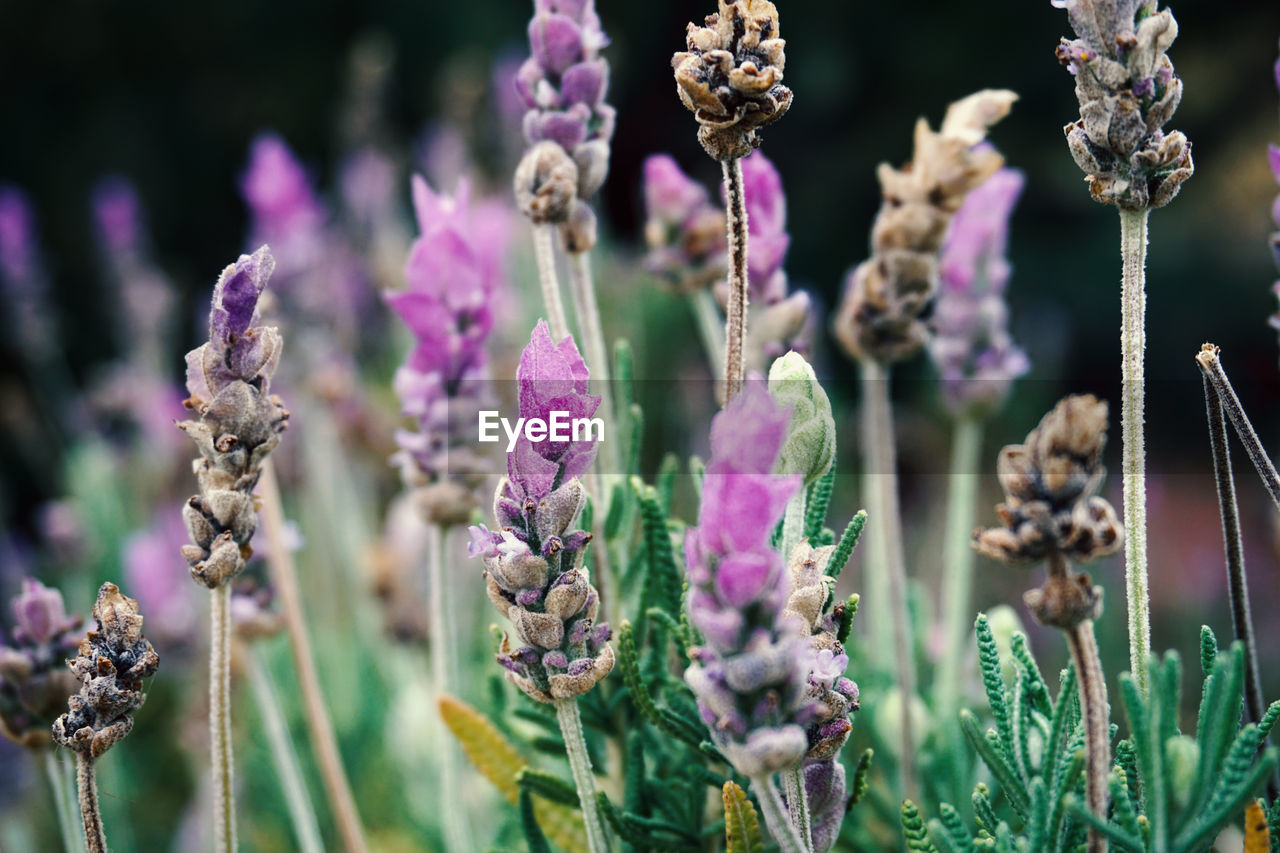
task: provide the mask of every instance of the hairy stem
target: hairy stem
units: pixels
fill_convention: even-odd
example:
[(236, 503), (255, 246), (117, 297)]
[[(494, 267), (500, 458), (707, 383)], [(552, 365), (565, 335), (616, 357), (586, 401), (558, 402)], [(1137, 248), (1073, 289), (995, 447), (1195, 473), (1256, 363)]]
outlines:
[(796, 830), (804, 846), (805, 853), (813, 853), (811, 819), (804, 780), (803, 764), (783, 773), (786, 799), (791, 824)]
[(726, 405), (741, 390), (745, 375), (745, 346), (747, 322), (748, 280), (748, 226), (743, 179), (740, 159), (722, 161), (726, 201), (728, 260), (728, 298), (725, 331), (725, 349), (724, 368)]
[(87, 853), (106, 853), (107, 847), (98, 798), (94, 759), (81, 753), (77, 753), (77, 787)]
[[(907, 581), (900, 511), (888, 368), (871, 359), (862, 361), (863, 414), (866, 490), (872, 534), (869, 541), (879, 541), (868, 565), (868, 592), (882, 594), (885, 608), (878, 610), (873, 625), (876, 639), (891, 638), (902, 701), (901, 736), (899, 757), (900, 792), (903, 799), (916, 799), (915, 740), (911, 710), (916, 691), (915, 659), (907, 598)], [(873, 562), (881, 562), (877, 579), (870, 570)], [(878, 589), (871, 585), (872, 578), (878, 581)]]
[(52, 790), (60, 833), (66, 853), (79, 853), (83, 848), (81, 832), (75, 821), (73, 799), (67, 776), (63, 773), (58, 754), (52, 746), (41, 750), (44, 768)]
[(1149, 602), (1146, 539), (1145, 441), (1144, 426), (1145, 274), (1148, 210), (1138, 211), (1121, 210), (1122, 300), (1122, 456), (1125, 539), (1126, 587), (1131, 671), (1142, 695), (1147, 696), (1149, 675), (1147, 664), (1150, 652)]
[(1224, 541), (1229, 596), (1235, 637), (1243, 642), (1246, 656), (1245, 683), (1245, 702), (1249, 721), (1259, 723), (1265, 707), (1259, 677), (1257, 645), (1251, 613), (1239, 517), (1224, 413), (1220, 398), (1206, 375), (1203, 379), (1209, 430)]
[(579, 796), (590, 853), (609, 853), (610, 847), (609, 835), (597, 805), (595, 781), (586, 747), (578, 705), (576, 698), (555, 699), (555, 708), (574, 780)]
[[(433, 692), (437, 700), (451, 692), (458, 683), (455, 642), (458, 636), (454, 624), (455, 605), (452, 585), (445, 582), (444, 558), (446, 531), (436, 524), (428, 524), (427, 552), (430, 647)], [(447, 849), (469, 850), (474, 848), (469, 822), (462, 802), (457, 743), (438, 722), (441, 746), (436, 751), (439, 771), (438, 802)]]
[[(1089, 810), (1103, 821), (1107, 821), (1111, 765), (1109, 709), (1106, 684), (1091, 620), (1085, 619), (1064, 631), (1076, 673), (1085, 739), (1085, 760), (1086, 800)], [(1070, 568), (1064, 555), (1058, 551), (1050, 553), (1048, 566), (1051, 577), (1065, 582), (1070, 577)], [(1090, 828), (1087, 853), (1107, 853), (1107, 839), (1095, 829)]]
[(247, 658), (251, 687), (286, 802), (301, 853), (324, 853), (321, 835), (314, 809), (278, 696), (262, 654), (256, 646), (251, 646)]
[(558, 342), (569, 335), (569, 328), (561, 296), (555, 261), (554, 243), (556, 234), (556, 226), (551, 224), (534, 224), (533, 229), (535, 256), (544, 303), (547, 311), (547, 319), (553, 339)]
[(230, 678), (230, 583), (225, 583), (211, 590), (210, 609), (211, 632), (209, 697), (210, 701), (210, 741), (214, 801), (215, 848), (220, 853), (229, 853), (237, 848), (234, 790), (234, 763), (231, 736)]
[(766, 827), (779, 846), (780, 853), (807, 853), (805, 842), (801, 839), (798, 831), (789, 819), (787, 810), (770, 776), (759, 776), (750, 778), (750, 783), (759, 800)]
[(341, 760), (339, 749), (321, 689), (306, 624), (293, 556), (286, 542), (284, 513), (272, 462), (269, 458), (264, 464), (259, 485), (264, 531), (268, 541), (268, 566), (286, 623), (309, 734), (330, 807), (348, 853), (363, 853), (367, 849), (354, 800)]
[(979, 480), (978, 471), (983, 429), (980, 421), (966, 417), (957, 421), (954, 427), (948, 487), (944, 553), (944, 589), (946, 642), (943, 662), (938, 673), (938, 707), (954, 718), (958, 710), (962, 666), (973, 619), (970, 608), (974, 555), (971, 545)]
[(724, 359), (725, 351), (724, 324), (714, 297), (709, 287), (702, 287), (689, 295), (695, 322), (702, 345), (706, 353), (712, 376), (718, 381), (723, 377), (725, 372)]
[(1206, 377), (1212, 385), (1227, 416), (1232, 423), (1250, 459), (1277, 508), (1280, 509), (1280, 477), (1243, 409), (1237, 396), (1221, 365), (1217, 347), (1211, 344), (1205, 344), (1197, 357), (1197, 361)]

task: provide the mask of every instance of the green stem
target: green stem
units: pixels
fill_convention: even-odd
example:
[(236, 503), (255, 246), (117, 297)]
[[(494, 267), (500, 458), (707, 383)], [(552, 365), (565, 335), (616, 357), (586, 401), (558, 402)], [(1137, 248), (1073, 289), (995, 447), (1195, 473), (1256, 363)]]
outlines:
[(803, 845), (804, 853), (813, 853), (811, 818), (803, 774), (803, 763), (782, 774), (785, 786), (786, 800), (791, 824), (796, 830)]
[(724, 353), (725, 349), (724, 330), (724, 323), (714, 297), (709, 287), (701, 287), (689, 295), (690, 300), (698, 333), (707, 357), (712, 375), (718, 380), (724, 375)]
[(609, 853), (609, 835), (597, 805), (595, 782), (586, 745), (576, 697), (555, 700), (555, 707), (573, 777), (578, 791), (590, 853)]
[(745, 346), (747, 322), (748, 282), (748, 225), (743, 178), (740, 159), (722, 161), (726, 201), (728, 268), (728, 298), (725, 331), (725, 349), (724, 368), (726, 405), (741, 390), (745, 375)]
[(948, 483), (947, 510), (944, 544), (944, 594), (946, 643), (943, 662), (938, 673), (937, 705), (948, 717), (954, 719), (959, 710), (959, 698), (962, 668), (973, 619), (970, 609), (974, 555), (971, 545), (979, 480), (978, 474), (983, 430), (981, 422), (971, 417), (965, 417), (955, 422), (951, 452), (951, 469)]
[(1144, 431), (1145, 268), (1148, 210), (1132, 211), (1122, 209), (1120, 213), (1122, 266), (1122, 454), (1125, 538), (1126, 586), (1131, 669), (1141, 695), (1147, 696), (1149, 675), (1147, 665), (1150, 649), (1149, 603), (1146, 542), (1145, 442)]
[(788, 562), (792, 552), (803, 538), (805, 519), (807, 495), (803, 483), (794, 496), (788, 501), (783, 521), (783, 527), (781, 543), (781, 552), (784, 563)]
[(273, 465), (269, 458), (263, 463), (258, 493), (262, 501), (262, 526), (268, 542), (267, 560), (271, 578), (284, 616), (310, 739), (330, 807), (348, 853), (366, 853), (363, 832), (321, 687), (306, 623), (293, 555), (286, 542), (284, 513)]
[(87, 853), (107, 853), (107, 847), (97, 791), (94, 759), (81, 753), (77, 753), (77, 788)]
[[(892, 637), (889, 646), (894, 650), (896, 671), (901, 697), (901, 736), (898, 759), (900, 790), (903, 799), (916, 799), (915, 758), (915, 738), (911, 711), (916, 691), (915, 659), (907, 596), (907, 580), (900, 510), (888, 367), (873, 360), (862, 360), (863, 414), (866, 490), (869, 509), (869, 522), (873, 527), (869, 542), (879, 542), (868, 565), (868, 591), (883, 595), (884, 609), (877, 608), (873, 626), (879, 628), (876, 638)], [(870, 566), (875, 562), (881, 562), (877, 588), (872, 588)]]
[(547, 319), (553, 339), (558, 342), (569, 336), (569, 327), (560, 293), (558, 277), (556, 270), (554, 244), (557, 226), (549, 224), (534, 224), (533, 231), (535, 257), (543, 299), (547, 312)]
[[(430, 624), (430, 651), (433, 692), (437, 700), (451, 692), (458, 683), (454, 645), (457, 635), (454, 625), (455, 606), (452, 585), (444, 580), (444, 546), (446, 531), (436, 524), (429, 524), (427, 541), (428, 593)], [(456, 740), (440, 727), (441, 747), (436, 750), (440, 775), (438, 793), (440, 817), (448, 850), (475, 850), (469, 823), (461, 796), (461, 784)]]
[(769, 776), (759, 776), (750, 778), (750, 783), (759, 800), (766, 827), (779, 846), (780, 853), (806, 853), (806, 847), (796, 828), (789, 819), (787, 811), (775, 786)]
[(75, 820), (72, 794), (67, 777), (63, 772), (54, 748), (46, 747), (41, 751), (45, 771), (52, 789), (60, 833), (66, 853), (77, 853), (84, 849), (84, 840)]
[(221, 853), (229, 853), (237, 848), (234, 791), (234, 763), (231, 738), (230, 677), (230, 583), (225, 583), (211, 590), (211, 606), (210, 681), (209, 685), (210, 707), (210, 744), (214, 802), (215, 850)]
[(301, 853), (323, 853), (324, 849), (317, 820), (282, 708), (262, 653), (255, 645), (249, 648), (247, 656), (251, 687), (276, 768)]

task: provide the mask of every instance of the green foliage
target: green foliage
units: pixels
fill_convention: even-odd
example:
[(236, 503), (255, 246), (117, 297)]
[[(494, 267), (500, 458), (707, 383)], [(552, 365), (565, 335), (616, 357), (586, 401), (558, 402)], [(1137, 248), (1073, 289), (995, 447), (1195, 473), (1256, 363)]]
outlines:
[[(651, 607), (659, 607), (676, 617), (681, 612), (683, 580), (675, 559), (667, 516), (662, 507), (657, 490), (634, 476), (631, 481), (633, 491), (639, 504), (645, 549), (647, 554), (648, 565), (641, 593), (641, 614)], [(643, 639), (644, 630), (642, 618), (640, 633)]]
[(859, 510), (850, 521), (841, 536), (826, 570), (827, 575), (834, 578), (838, 578), (851, 556), (859, 540), (867, 519), (866, 510)]
[(921, 853), (938, 853), (930, 840), (928, 831), (916, 805), (910, 800), (905, 800), (901, 807), (901, 825), (907, 849)]
[(849, 787), (850, 796), (848, 808), (858, 804), (864, 797), (868, 789), (869, 783), (868, 776), (874, 755), (874, 750), (868, 747), (860, 756), (853, 775), (852, 782)]
[(806, 513), (803, 536), (810, 540), (812, 544), (817, 545), (820, 537), (824, 530), (826, 517), (835, 482), (836, 470), (834, 466), (808, 488), (806, 500)]
[(530, 790), (522, 789), (519, 796), (519, 803), (521, 824), (528, 847), (529, 853), (551, 853), (551, 848), (538, 823), (535, 812), (533, 799)]
[(764, 853), (764, 842), (756, 810), (743, 789), (733, 781), (725, 781), (722, 791), (724, 813), (726, 853)]
[(845, 608), (841, 614), (836, 634), (837, 641), (843, 644), (848, 638), (852, 629), (854, 618), (857, 612), (860, 600), (859, 594), (855, 593), (850, 595)]

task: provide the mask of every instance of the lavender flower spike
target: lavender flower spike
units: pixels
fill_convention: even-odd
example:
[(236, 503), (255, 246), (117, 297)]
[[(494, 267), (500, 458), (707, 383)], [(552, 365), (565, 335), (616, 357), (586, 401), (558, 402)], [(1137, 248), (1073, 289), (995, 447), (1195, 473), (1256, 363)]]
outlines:
[(193, 543), (182, 548), (194, 579), (212, 589), (222, 586), (243, 569), (257, 521), (252, 493), (267, 455), (276, 447), (289, 417), (280, 399), (269, 393), (270, 380), (280, 357), (282, 342), (276, 328), (255, 326), (257, 302), (275, 266), (266, 246), (225, 268), (215, 288), (210, 316), (209, 341), (186, 355), (189, 398), (183, 403), (200, 417), (177, 424), (192, 438), (201, 454), (194, 466), (201, 492), (186, 503), (183, 513)]
[(0, 644), (0, 734), (27, 749), (43, 749), (51, 743), (50, 725), (66, 706), (67, 697), (77, 689), (77, 680), (65, 667), (66, 658), (73, 655), (82, 636), (80, 618), (67, 616), (61, 593), (30, 578), (23, 580), (21, 592), (11, 601), (14, 623), (10, 645)]
[(801, 620), (785, 612), (789, 582), (781, 557), (769, 547), (768, 537), (800, 483), (800, 477), (771, 474), (785, 437), (789, 416), (772, 400), (762, 383), (751, 383), (713, 420), (711, 432), (712, 456), (705, 478), (697, 526), (686, 532), (684, 547), (691, 588), (689, 604), (690, 619), (707, 641), (691, 653), (693, 662), (684, 674), (714, 741), (738, 771), (755, 779), (798, 766), (809, 748), (804, 725), (812, 712), (804, 694), (807, 649)]
[(411, 184), (420, 233), (413, 243), (405, 267), (406, 290), (386, 295), (386, 300), (415, 335), (416, 345), (393, 380), (404, 414), (415, 419), (417, 429), (396, 432), (400, 451), (395, 458), (407, 483), (416, 489), (420, 510), (428, 521), (446, 526), (466, 523), (480, 502), (476, 492), (490, 466), (470, 448), (477, 412), (487, 404), (487, 341), (494, 324), (493, 301), (501, 279), (500, 267), (488, 256), (479, 227), (470, 210), (469, 187), (464, 180), (453, 197), (437, 194), (417, 175)]
[[(592, 534), (577, 527), (587, 497), (578, 476), (590, 467), (595, 451), (594, 442), (531, 442), (523, 434), (508, 458), (508, 474), (497, 487), (494, 509), (498, 530), (473, 525), (470, 554), (483, 560), (489, 598), (497, 610), (512, 621), (518, 646), (504, 636), (498, 656), (510, 680), (531, 698), (549, 703), (582, 695), (611, 671), (614, 661), (608, 625), (595, 622), (600, 600), (582, 560)], [(546, 419), (551, 411), (567, 411), (571, 417), (589, 417), (599, 404), (599, 398), (586, 394), (587, 368), (570, 338), (554, 344), (545, 323), (538, 323), (524, 352), (517, 373), (521, 417)]]
[(953, 219), (940, 259), (940, 286), (933, 319), (933, 336), (927, 347), (941, 378), (944, 403), (957, 418), (978, 417), (996, 410), (1008, 395), (1012, 380), (1026, 373), (1030, 365), (1024, 351), (1013, 343), (1007, 329), (1007, 306), (1003, 298), (1011, 270), (1005, 257), (1010, 215), (1024, 185), (1023, 175), (1014, 169), (1001, 169), (968, 195)]
[(1194, 171), (1190, 143), (1179, 130), (1165, 134), (1162, 127), (1172, 116), (1181, 99), (1182, 85), (1166, 53), (1178, 34), (1178, 26), (1168, 8), (1156, 13), (1156, 0), (1050, 0), (1053, 6), (1065, 9), (1077, 39), (1062, 39), (1056, 53), (1060, 62), (1075, 79), (1081, 118), (1063, 128), (1073, 159), (1086, 174), (1092, 198), (1133, 212), (1165, 206)]

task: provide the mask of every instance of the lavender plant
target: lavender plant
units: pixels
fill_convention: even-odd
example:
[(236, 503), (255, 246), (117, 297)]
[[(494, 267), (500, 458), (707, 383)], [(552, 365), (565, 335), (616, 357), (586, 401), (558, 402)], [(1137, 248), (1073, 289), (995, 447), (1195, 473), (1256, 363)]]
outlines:
[(1182, 85), (1166, 53), (1179, 32), (1171, 11), (1158, 10), (1154, 0), (1050, 0), (1054, 6), (1066, 9), (1076, 40), (1062, 39), (1057, 51), (1058, 60), (1074, 78), (1081, 118), (1063, 128), (1074, 161), (1085, 173), (1092, 198), (1120, 210), (1122, 271), (1122, 438), (1126, 551), (1126, 594), (1128, 605), (1131, 670), (1145, 691), (1150, 649), (1149, 598), (1147, 583), (1144, 410), (1145, 270), (1148, 213), (1170, 202), (1194, 171), (1190, 143), (1181, 132), (1162, 130), (1182, 99)]
[[(595, 622), (600, 601), (583, 561), (592, 534), (577, 526), (587, 497), (579, 477), (591, 467), (597, 448), (592, 440), (553, 441), (550, 437), (534, 442), (525, 434), (506, 458), (508, 471), (494, 495), (494, 515), (498, 530), (473, 525), (470, 556), (482, 558), (488, 597), (498, 611), (511, 620), (519, 647), (504, 634), (497, 658), (507, 672), (507, 678), (531, 699), (554, 705), (580, 799), (591, 853), (609, 849), (609, 831), (599, 815), (590, 760), (585, 747), (577, 699), (611, 671), (615, 661), (608, 624)], [(548, 420), (552, 411), (566, 412), (570, 420), (594, 415), (601, 398), (587, 394), (588, 369), (570, 337), (554, 343), (547, 325), (540, 321), (522, 355), (517, 377), (521, 417)]]
[(215, 799), (215, 826), (218, 849), (230, 851), (236, 848), (236, 832), (230, 711), (230, 582), (244, 569), (257, 523), (255, 490), (268, 454), (278, 445), (289, 416), (280, 399), (270, 394), (270, 381), (280, 357), (282, 340), (275, 328), (255, 325), (258, 301), (274, 268), (274, 260), (266, 246), (225, 268), (214, 289), (207, 342), (187, 355), (187, 406), (200, 417), (177, 425), (194, 441), (200, 454), (193, 465), (201, 491), (186, 502), (182, 513), (193, 543), (181, 548), (194, 580), (211, 590), (210, 691), (211, 758)]
[(900, 170), (882, 163), (877, 172), (884, 199), (872, 230), (872, 257), (851, 272), (835, 323), (835, 334), (847, 353), (860, 363), (863, 394), (864, 488), (874, 528), (867, 591), (871, 600), (886, 602), (886, 609), (871, 625), (877, 647), (894, 649), (901, 702), (900, 781), (908, 798), (915, 792), (914, 756), (917, 744), (910, 710), (918, 688), (906, 596), (907, 579), (898, 494), (897, 466), (889, 388), (889, 365), (919, 352), (928, 341), (927, 313), (936, 299), (939, 252), (950, 221), (969, 193), (999, 170), (1004, 158), (983, 141), (989, 128), (1007, 114), (1017, 96), (1011, 91), (985, 90), (951, 104), (937, 133), (922, 119), (916, 123), (913, 160)]
[(145, 702), (146, 694), (141, 692), (143, 680), (154, 675), (160, 662), (158, 656), (141, 632), (143, 619), (134, 600), (122, 595), (114, 584), (106, 583), (100, 588), (93, 612), (97, 625), (80, 643), (76, 658), (66, 663), (80, 684), (79, 692), (70, 696), (69, 710), (54, 721), (52, 731), (54, 741), (76, 754), (78, 793), (86, 846), (90, 853), (106, 853), (107, 847), (98, 801), (95, 763), (109, 749), (125, 737), (133, 727), (133, 715)]
[(745, 204), (744, 177), (740, 161), (760, 145), (760, 129), (780, 119), (790, 107), (793, 94), (782, 82), (785, 63), (785, 41), (781, 38), (776, 5), (765, 0), (720, 0), (718, 12), (706, 17), (706, 27), (689, 26), (686, 51), (676, 53), (672, 60), (679, 97), (699, 123), (698, 138), (707, 154), (722, 164), (726, 212), (729, 274), (725, 334), (725, 402), (738, 393), (745, 377), (746, 315), (749, 289), (748, 214)]

